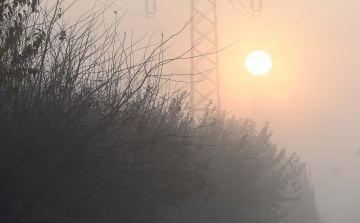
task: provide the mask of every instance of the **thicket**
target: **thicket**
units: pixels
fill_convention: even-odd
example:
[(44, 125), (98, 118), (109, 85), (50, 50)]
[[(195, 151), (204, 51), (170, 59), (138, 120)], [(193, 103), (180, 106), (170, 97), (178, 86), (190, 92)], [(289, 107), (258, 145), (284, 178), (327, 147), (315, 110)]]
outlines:
[(299, 222), (320, 223), (326, 221), (320, 216), (319, 211), (315, 197), (314, 187), (312, 186), (311, 179), (311, 172), (304, 170), (298, 178), (298, 183), (301, 187), (301, 190), (298, 191), (299, 200), (297, 202), (293, 202), (285, 203), (284, 206), (289, 214), (286, 217), (287, 222), (293, 222), (297, 223)]
[(189, 206), (189, 202), (209, 203), (212, 214), (197, 212), (196, 216), (207, 216), (209, 222), (230, 222), (254, 219), (263, 222), (282, 218), (282, 210), (279, 203), (297, 198), (284, 196), (288, 186), (298, 190), (295, 179), (304, 167), (295, 155), (287, 157), (284, 150), (278, 151), (275, 145), (269, 142), (271, 136), (266, 127), (258, 133), (252, 120), (245, 119), (225, 118), (207, 111), (200, 122), (195, 122), (186, 103), (187, 93), (172, 88), (173, 76), (163, 73), (163, 66), (183, 56), (167, 59), (166, 55), (172, 36), (155, 45), (143, 44), (144, 39), (135, 41), (133, 36), (117, 33), (122, 18), (116, 17), (107, 27), (101, 19), (103, 11), (90, 11), (73, 24), (63, 24), (61, 19), (68, 10), (61, 7), (61, 1), (48, 8), (36, 1), (1, 1), (1, 41), (0, 132), (0, 214), (2, 222), (155, 222), (164, 221), (164, 210)]
[[(8, 50), (1, 59), (2, 66), (9, 70), (17, 70), (12, 66), (33, 67), (39, 71), (33, 75), (23, 75), (16, 71), (14, 75), (2, 74), (3, 81), (0, 94), (0, 142), (0, 194), (1, 218), (6, 222), (125, 222), (154, 221), (158, 217), (155, 210), (162, 206), (178, 206), (190, 195), (208, 196), (214, 189), (204, 173), (207, 169), (207, 162), (202, 155), (201, 149), (191, 142), (189, 135), (195, 126), (184, 104), (185, 93), (168, 91), (168, 77), (162, 74), (162, 66), (167, 62), (163, 57), (167, 40), (154, 47), (150, 46), (140, 47), (138, 42), (127, 45), (129, 37), (116, 33), (121, 20), (116, 20), (97, 36), (98, 30), (103, 21), (99, 21), (100, 12), (90, 12), (84, 15), (72, 26), (66, 26), (60, 23), (60, 18), (66, 10), (61, 11), (60, 2), (49, 9), (37, 7), (38, 12), (27, 14), (22, 23), (22, 32), (17, 41), (12, 42)], [(24, 55), (21, 50), (39, 29), (47, 35), (38, 49), (39, 53), (31, 55), (24, 61), (9, 64), (9, 59)], [(16, 92), (8, 93), (14, 79), (18, 81)], [(19, 6), (5, 9), (21, 11), (29, 5)], [(18, 20), (20, 15), (15, 13), (7, 20)], [(134, 60), (139, 52), (144, 55), (138, 60)], [(3, 28), (8, 24), (2, 23)]]
[[(298, 178), (305, 166), (295, 154), (287, 155), (285, 149), (280, 150), (271, 141), (272, 132), (268, 130), (268, 123), (258, 132), (255, 122), (249, 119), (237, 118), (233, 115), (205, 128), (204, 135), (210, 136), (202, 140), (203, 148), (207, 151), (210, 162), (210, 170), (209, 175), (212, 181), (217, 183), (216, 196), (210, 198), (203, 202), (193, 198), (180, 208), (166, 208), (161, 211), (167, 220), (179, 222), (208, 222), (212, 223), (223, 222), (250, 222), (273, 223), (286, 222), (288, 211), (285, 204), (295, 202), (300, 199), (299, 192), (301, 188)], [(203, 125), (209, 124), (209, 115), (205, 115)]]

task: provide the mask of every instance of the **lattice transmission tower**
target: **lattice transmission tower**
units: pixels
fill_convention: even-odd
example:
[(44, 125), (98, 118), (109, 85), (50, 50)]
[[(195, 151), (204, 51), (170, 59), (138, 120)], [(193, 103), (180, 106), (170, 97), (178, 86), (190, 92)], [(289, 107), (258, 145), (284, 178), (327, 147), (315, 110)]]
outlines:
[(218, 46), (216, 0), (191, 0), (191, 74), (190, 78), (191, 82), (191, 94), (190, 103), (193, 113), (198, 116), (204, 111), (205, 106), (211, 102), (215, 106), (219, 113), (221, 108), (220, 93), (219, 60), (217, 52)]

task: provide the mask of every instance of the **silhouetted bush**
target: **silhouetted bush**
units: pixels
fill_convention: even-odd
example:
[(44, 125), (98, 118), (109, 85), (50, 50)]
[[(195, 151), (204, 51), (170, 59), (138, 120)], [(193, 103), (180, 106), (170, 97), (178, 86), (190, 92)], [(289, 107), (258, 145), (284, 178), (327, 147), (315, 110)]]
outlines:
[[(287, 210), (281, 205), (285, 202), (299, 200), (297, 192), (298, 188), (297, 179), (304, 167), (295, 153), (287, 157), (285, 149), (280, 150), (270, 141), (272, 133), (268, 129), (268, 123), (259, 131), (257, 131), (255, 122), (249, 119), (236, 119), (235, 116), (214, 122), (217, 119), (209, 112), (204, 115), (203, 121), (202, 125), (210, 124), (207, 128), (202, 130), (204, 135), (209, 136), (202, 139), (201, 143), (209, 155), (211, 171), (211, 179), (217, 183), (217, 189), (216, 196), (209, 199), (205, 202), (199, 201), (194, 197), (185, 205), (177, 209), (163, 209), (163, 213), (166, 219), (178, 222), (208, 222), (212, 223), (223, 222), (227, 223), (234, 222), (252, 222), (277, 223), (285, 220)], [(292, 193), (288, 193), (289, 187)]]
[[(39, 8), (40, 13), (30, 18), (28, 22), (36, 25), (24, 27), (24, 32), (31, 36), (38, 28), (46, 32), (46, 38), (39, 49), (39, 53), (24, 63), (37, 67), (39, 72), (36, 76), (28, 75), (21, 80), (18, 91), (9, 99), (2, 90), (0, 101), (0, 161), (0, 194), (1, 218), (6, 222), (136, 222), (143, 221), (152, 222), (159, 218), (156, 211), (163, 206), (179, 206), (194, 194), (204, 198), (212, 195), (214, 188), (206, 174), (208, 164), (202, 149), (194, 143), (190, 136), (196, 128), (184, 101), (187, 94), (169, 90), (168, 77), (163, 77), (162, 66), (173, 60), (164, 60), (163, 56), (169, 39), (153, 46), (140, 47), (139, 42), (131, 44), (126, 34), (121, 37), (116, 30), (120, 23), (117, 19), (98, 35), (101, 22), (96, 21), (102, 12), (90, 12), (84, 15), (72, 26), (59, 25), (59, 19), (66, 10), (61, 11), (59, 3), (49, 9)], [(3, 89), (8, 87), (5, 82)]]

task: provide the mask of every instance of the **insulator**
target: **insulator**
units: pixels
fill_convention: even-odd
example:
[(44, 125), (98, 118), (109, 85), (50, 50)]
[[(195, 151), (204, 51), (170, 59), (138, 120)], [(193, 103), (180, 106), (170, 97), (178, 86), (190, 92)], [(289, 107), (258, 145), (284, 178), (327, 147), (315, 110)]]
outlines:
[(153, 5), (154, 13), (157, 9), (157, 2), (158, 1), (154, 0)]
[(145, 10), (147, 14), (154, 14), (156, 12), (157, 8), (157, 4), (156, 0), (153, 0), (152, 5), (152, 10), (149, 9), (149, 0), (145, 0)]
[(250, 0), (251, 9), (254, 11), (254, 0)]
[(148, 12), (148, 0), (144, 0), (145, 5), (144, 3), (145, 7), (145, 12)]

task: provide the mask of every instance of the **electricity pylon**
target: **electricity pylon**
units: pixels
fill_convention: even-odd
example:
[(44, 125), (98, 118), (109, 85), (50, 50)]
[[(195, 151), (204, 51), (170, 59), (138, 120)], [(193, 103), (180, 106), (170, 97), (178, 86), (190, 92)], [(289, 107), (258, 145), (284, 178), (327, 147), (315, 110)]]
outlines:
[(217, 52), (218, 50), (217, 22), (216, 5), (216, 0), (191, 0), (191, 74), (190, 78), (191, 82), (191, 94), (190, 103), (193, 114), (199, 116), (201, 112), (203, 112), (206, 105), (210, 102), (215, 105), (218, 112), (220, 112), (221, 107), (220, 106), (219, 60)]

